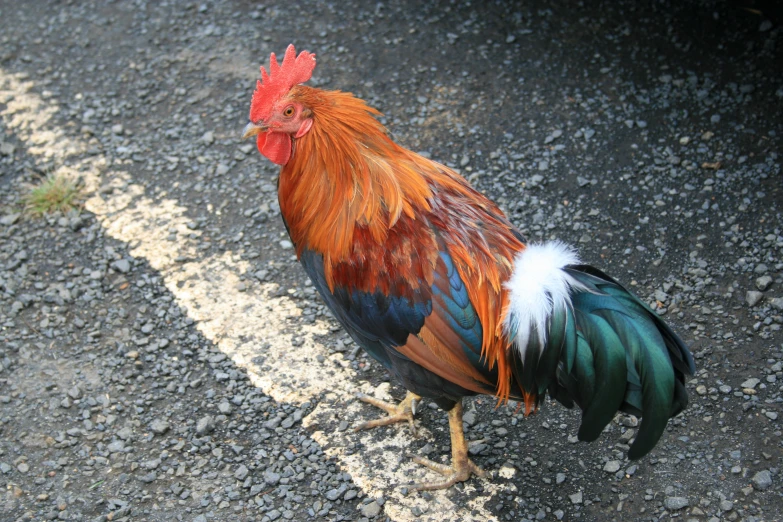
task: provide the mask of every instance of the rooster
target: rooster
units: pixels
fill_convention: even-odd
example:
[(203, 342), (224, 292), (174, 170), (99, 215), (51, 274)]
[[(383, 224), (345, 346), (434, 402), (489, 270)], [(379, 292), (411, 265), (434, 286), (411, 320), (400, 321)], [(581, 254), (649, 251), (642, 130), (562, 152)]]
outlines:
[(253, 94), (244, 138), (255, 137), (260, 153), (281, 168), (278, 184), (280, 210), (298, 257), (321, 297), (354, 341), (383, 366), (409, 391), (402, 403), (395, 405), (363, 395), (360, 399), (388, 411), (388, 416), (360, 425), (359, 429), (400, 422), (413, 424), (416, 402), (425, 396), (448, 412), (452, 452), (450, 466), (414, 456), (413, 460), (445, 476), (442, 480), (415, 485), (420, 490), (441, 489), (485, 472), (469, 459), (462, 423), (462, 397), (480, 394), (492, 395), (500, 402), (518, 400), (527, 415), (537, 410), (546, 393), (570, 409), (576, 403), (583, 411), (578, 436), (582, 441), (594, 441), (619, 410), (642, 418), (628, 456), (634, 460), (646, 455), (659, 440), (670, 418), (685, 409), (688, 399), (683, 379), (694, 372), (694, 362), (686, 345), (654, 312), (613, 278), (582, 262), (572, 248), (557, 241), (531, 245), (498, 207), (453, 170), (394, 143), (377, 118), (380, 113), (349, 93), (323, 90), (304, 85), (316, 65), (314, 53), (298, 53), (291, 44), (280, 64), (273, 52)]

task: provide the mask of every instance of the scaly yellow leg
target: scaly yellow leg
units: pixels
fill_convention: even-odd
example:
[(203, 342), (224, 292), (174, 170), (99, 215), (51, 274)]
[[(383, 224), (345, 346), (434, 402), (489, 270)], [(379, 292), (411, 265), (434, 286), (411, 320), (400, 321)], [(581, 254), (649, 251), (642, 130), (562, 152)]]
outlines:
[(440, 464), (419, 456), (411, 456), (412, 460), (417, 463), (425, 466), (447, 477), (445, 481), (437, 482), (427, 482), (414, 485), (409, 489), (418, 490), (430, 490), (445, 489), (459, 482), (467, 481), (473, 474), (484, 478), (487, 473), (471, 461), (468, 457), (468, 446), (465, 440), (463, 429), (463, 410), (461, 399), (448, 413), (452, 452), (452, 461), (451, 466)]
[(417, 403), (421, 397), (408, 391), (405, 398), (398, 404), (394, 404), (360, 393), (357, 394), (357, 398), (362, 401), (377, 407), (387, 412), (389, 416), (365, 422), (355, 427), (353, 431), (357, 431), (406, 421), (408, 422), (413, 436), (417, 435), (414, 422), (414, 416), (416, 412)]

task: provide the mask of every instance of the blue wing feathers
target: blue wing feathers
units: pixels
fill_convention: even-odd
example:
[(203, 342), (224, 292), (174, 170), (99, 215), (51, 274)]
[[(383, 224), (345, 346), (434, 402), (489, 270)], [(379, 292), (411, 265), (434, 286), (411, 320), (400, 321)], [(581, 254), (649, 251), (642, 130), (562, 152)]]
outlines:
[(489, 370), (481, 357), (483, 333), (482, 326), (468, 296), (467, 290), (448, 252), (440, 252), (439, 264), (436, 268), (431, 288), (424, 288), (413, 292), (413, 299), (376, 292), (349, 291), (344, 288), (329, 289), (323, 273), (323, 257), (316, 252), (305, 250), (301, 256), (301, 262), (321, 296), (352, 337), (373, 357), (391, 370), (397, 357), (406, 358), (394, 348), (405, 345), (410, 335), (419, 333), (430, 315), (437, 314), (458, 340), (458, 346), (449, 346), (454, 350), (461, 350), (473, 366), (492, 382), (497, 378), (496, 371)]

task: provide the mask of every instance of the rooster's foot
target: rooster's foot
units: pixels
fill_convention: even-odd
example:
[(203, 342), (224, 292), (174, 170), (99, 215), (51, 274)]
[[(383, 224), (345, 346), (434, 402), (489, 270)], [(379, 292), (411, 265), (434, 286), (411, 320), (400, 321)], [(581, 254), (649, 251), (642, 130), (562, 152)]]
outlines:
[(444, 489), (448, 488), (459, 482), (467, 481), (473, 474), (483, 478), (487, 476), (487, 472), (482, 469), (470, 460), (466, 459), (458, 463), (453, 463), (450, 467), (449, 465), (441, 464), (425, 458), (417, 456), (411, 456), (411, 459), (415, 462), (431, 469), (445, 476), (446, 480), (435, 482), (423, 482), (409, 487), (410, 490), (418, 490), (422, 491)]
[(441, 464), (419, 456), (411, 456), (413, 461), (431, 469), (447, 477), (445, 481), (435, 482), (423, 482), (410, 487), (411, 490), (434, 490), (448, 488), (459, 482), (467, 481), (471, 476), (487, 477), (487, 473), (468, 458), (468, 445), (464, 437), (462, 421), (462, 404), (460, 400), (448, 413), (452, 450), (452, 465)]
[(414, 416), (416, 412), (416, 407), (420, 397), (408, 391), (406, 397), (398, 404), (394, 404), (360, 393), (357, 394), (357, 398), (362, 401), (377, 407), (387, 412), (389, 416), (365, 422), (355, 427), (353, 431), (357, 431), (391, 424), (399, 422), (408, 422), (413, 436), (417, 436), (414, 421)]

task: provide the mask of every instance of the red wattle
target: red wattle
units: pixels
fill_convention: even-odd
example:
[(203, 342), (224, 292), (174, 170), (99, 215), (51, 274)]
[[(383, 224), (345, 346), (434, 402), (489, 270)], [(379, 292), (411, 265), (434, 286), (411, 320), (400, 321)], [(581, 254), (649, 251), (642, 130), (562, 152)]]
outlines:
[(260, 152), (272, 162), (279, 165), (285, 165), (289, 160), (291, 155), (292, 143), (291, 137), (287, 133), (275, 132), (266, 132), (258, 135), (257, 140), (257, 146)]

